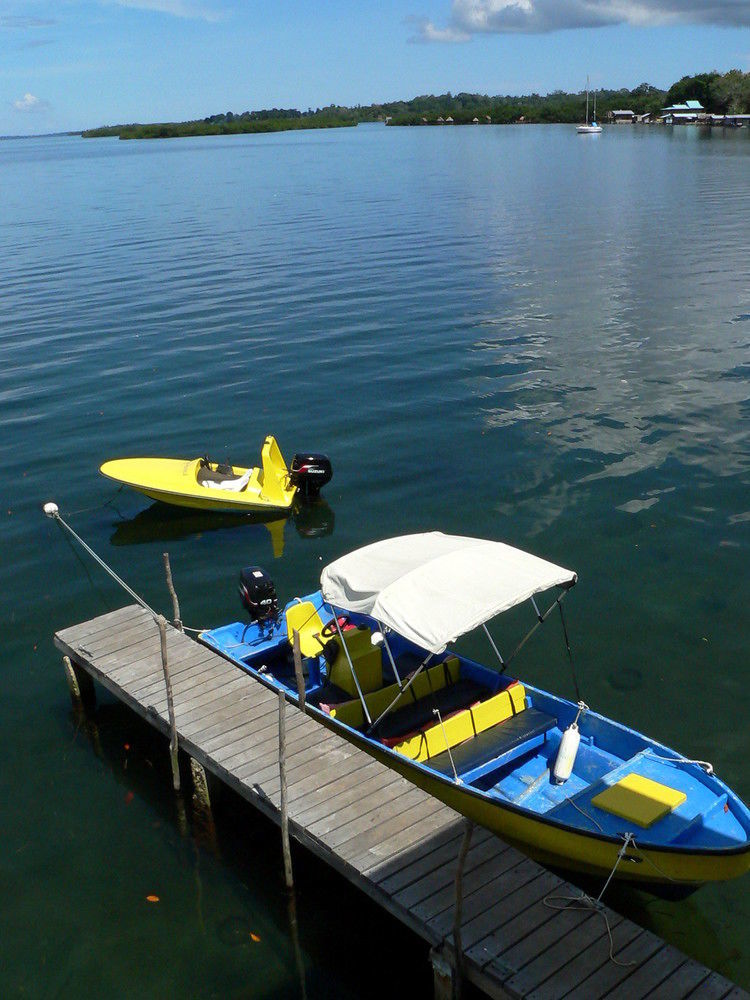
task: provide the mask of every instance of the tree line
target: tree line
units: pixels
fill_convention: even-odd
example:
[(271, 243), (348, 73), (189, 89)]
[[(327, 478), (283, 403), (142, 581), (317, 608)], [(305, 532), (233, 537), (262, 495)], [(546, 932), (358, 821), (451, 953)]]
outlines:
[[(585, 91), (571, 93), (557, 90), (545, 95), (533, 94), (520, 96), (467, 93), (417, 96), (410, 100), (351, 106), (332, 105), (306, 110), (274, 108), (236, 113), (229, 111), (188, 122), (116, 125), (81, 132), (84, 137), (118, 136), (123, 139), (270, 132), (291, 129), (352, 126), (360, 122), (389, 120), (391, 125), (417, 125), (451, 117), (458, 124), (490, 120), (494, 123), (572, 123), (584, 120), (586, 99)], [(597, 114), (601, 120), (612, 110), (631, 110), (639, 115), (649, 112), (656, 117), (664, 107), (697, 99), (707, 112), (718, 114), (750, 113), (750, 74), (737, 69), (724, 74), (714, 71), (681, 78), (666, 91), (645, 82), (633, 89), (596, 90)]]

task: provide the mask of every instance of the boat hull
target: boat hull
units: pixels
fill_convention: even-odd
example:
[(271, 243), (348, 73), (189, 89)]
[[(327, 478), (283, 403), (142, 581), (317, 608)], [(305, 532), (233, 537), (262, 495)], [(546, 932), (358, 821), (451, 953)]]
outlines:
[(174, 506), (209, 511), (233, 511), (237, 512), (280, 511), (291, 509), (296, 493), (296, 488), (275, 488), (271, 497), (264, 492), (263, 473), (257, 468), (250, 470), (233, 466), (233, 475), (239, 478), (249, 472), (250, 478), (246, 488), (240, 492), (202, 486), (196, 479), (200, 459), (189, 460), (150, 458), (108, 460), (99, 470), (103, 475), (133, 489), (151, 499)]
[[(535, 860), (549, 867), (596, 877), (607, 877), (614, 867), (624, 842), (560, 826), (520, 810), (515, 810), (498, 801), (492, 801), (454, 782), (441, 780), (392, 753), (375, 750), (369, 742), (362, 740), (362, 748), (419, 787), (477, 824), (491, 831)], [(726, 881), (745, 874), (750, 868), (750, 850), (697, 852), (639, 847), (636, 836), (636, 848), (628, 848), (618, 866), (618, 878), (646, 888), (662, 886), (688, 893), (711, 881)], [(350, 734), (332, 720), (322, 719), (326, 725), (348, 738)]]

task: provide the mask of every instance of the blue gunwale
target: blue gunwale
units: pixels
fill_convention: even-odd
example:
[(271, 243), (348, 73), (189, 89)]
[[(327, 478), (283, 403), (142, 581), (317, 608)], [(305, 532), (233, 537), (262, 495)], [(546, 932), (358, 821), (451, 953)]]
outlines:
[[(306, 694), (308, 709), (322, 724), (341, 732), (349, 740), (421, 784), (423, 780), (450, 804), (465, 812), (455, 801), (457, 788), (461, 797), (488, 804), (509, 814), (533, 818), (535, 823), (619, 850), (626, 830), (634, 831), (639, 851), (657, 850), (659, 855), (722, 858), (748, 856), (734, 875), (750, 867), (750, 810), (721, 780), (674, 750), (590, 709), (580, 720), (581, 744), (573, 774), (564, 785), (554, 785), (543, 775), (553, 765), (563, 730), (577, 717), (578, 705), (523, 681), (527, 706), (553, 717), (554, 726), (502, 755), (479, 760), (459, 772), (462, 783), (425, 762), (414, 761), (361, 730), (332, 717), (314, 702), (325, 682), (325, 660), (307, 659)], [(238, 622), (201, 633), (200, 639), (272, 689), (282, 689), (289, 701), (298, 702), (294, 672), (287, 670), (276, 676), (272, 668), (260, 670), (269, 652), (289, 650), (284, 613), (278, 623), (267, 629)], [(645, 830), (591, 805), (591, 798), (627, 773), (637, 773), (686, 793), (686, 802)], [(466, 657), (459, 655), (460, 677), (480, 684), (488, 697), (516, 680)], [(391, 634), (391, 646), (397, 659), (405, 654), (421, 658), (425, 653), (402, 637)], [(651, 878), (638, 873), (637, 881), (664, 882), (655, 863)], [(353, 623), (377, 628), (367, 615), (351, 614)], [(303, 598), (321, 609), (323, 602), (320, 591)], [(513, 762), (524, 760), (524, 782)], [(707, 879), (701, 876), (694, 879), (696, 886)], [(384, 673), (390, 671), (384, 656)], [(683, 882), (692, 881), (689, 872)]]

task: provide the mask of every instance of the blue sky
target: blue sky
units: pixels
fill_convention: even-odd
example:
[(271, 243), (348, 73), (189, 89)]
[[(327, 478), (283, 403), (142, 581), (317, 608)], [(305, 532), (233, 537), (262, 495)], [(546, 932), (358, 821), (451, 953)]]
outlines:
[(685, 74), (707, 70), (750, 69), (750, 0), (361, 0), (314, 2), (229, 0), (0, 0), (0, 134), (28, 134), (134, 121), (184, 120), (216, 113), (277, 106), (305, 108), (335, 103), (353, 104), (461, 90), (494, 94), (583, 89), (587, 72), (594, 86), (632, 87), (644, 81), (666, 87)]

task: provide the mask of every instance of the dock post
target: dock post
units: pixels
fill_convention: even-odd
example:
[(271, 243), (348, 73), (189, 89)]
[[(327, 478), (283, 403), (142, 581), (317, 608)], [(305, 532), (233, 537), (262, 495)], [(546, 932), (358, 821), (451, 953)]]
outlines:
[(467, 854), (469, 849), (473, 831), (473, 822), (468, 819), (464, 819), (464, 832), (458, 856), (455, 880), (455, 901), (453, 931), (453, 935), (455, 970), (455, 976), (454, 993), (456, 1000), (460, 1000), (464, 969), (461, 933), (463, 892), (462, 885), (463, 873)]
[(62, 659), (67, 683), (69, 689), (74, 710), (79, 711), (95, 705), (95, 689), (91, 677), (84, 671), (76, 667), (68, 656), (64, 655)]
[(284, 693), (280, 688), (279, 693), (279, 754), (281, 826), (285, 881), (287, 889), (292, 890), (294, 885), (291, 858), (288, 823), (287, 788), (285, 750), (285, 711), (286, 705)]
[(164, 552), (163, 555), (167, 586), (172, 600), (174, 625), (180, 631), (184, 631), (180, 613), (179, 603), (173, 581), (168, 551)]
[(167, 654), (166, 621), (163, 615), (158, 615), (157, 622), (160, 636), (162, 669), (165, 681), (170, 729), (170, 755), (172, 768), (173, 786), (176, 792), (180, 792), (180, 781), (178, 751), (178, 742), (172, 688), (169, 674)]
[(298, 692), (300, 710), (305, 712), (305, 690), (304, 677), (302, 667), (302, 662), (299, 631), (293, 629), (293, 654), (295, 674)]
[(454, 1000), (455, 977), (453, 966), (442, 949), (433, 948), (430, 952), (430, 959), (433, 971), (434, 995), (435, 1000)]

